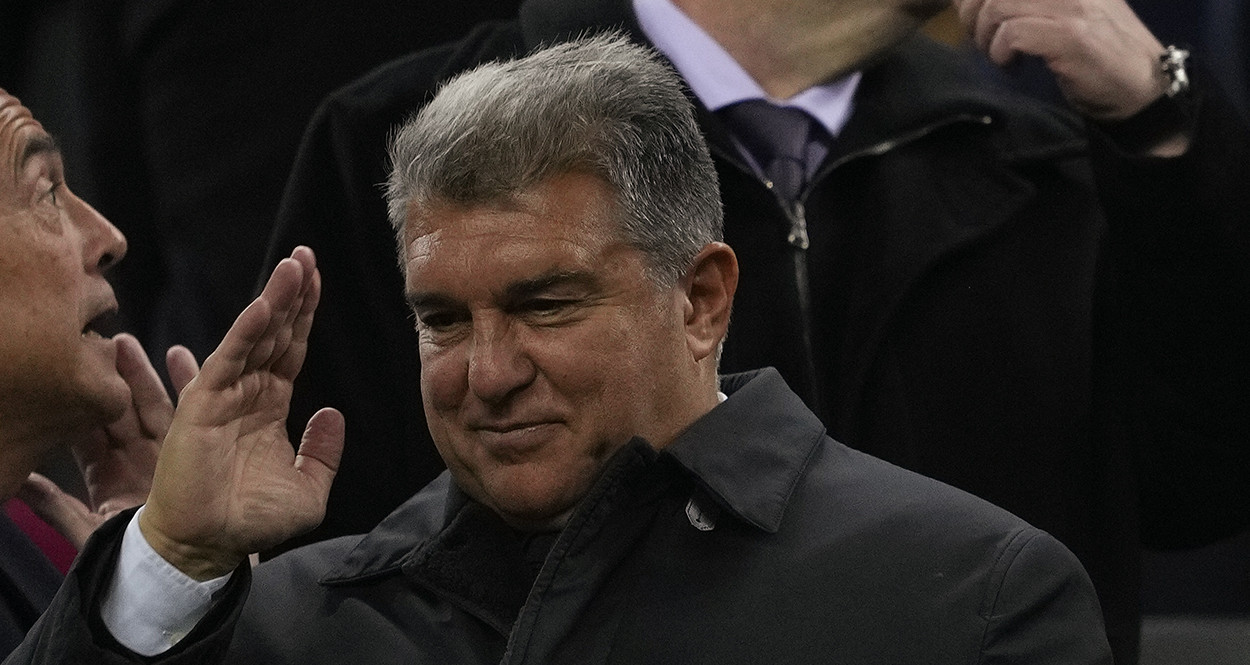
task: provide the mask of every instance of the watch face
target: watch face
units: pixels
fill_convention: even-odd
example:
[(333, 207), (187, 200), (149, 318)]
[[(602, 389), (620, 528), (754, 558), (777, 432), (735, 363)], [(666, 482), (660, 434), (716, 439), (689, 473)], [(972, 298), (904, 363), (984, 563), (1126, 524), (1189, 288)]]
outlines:
[(1189, 51), (1170, 45), (1165, 50), (1159, 57), (1161, 70), (1168, 80), (1168, 86), (1166, 93), (1168, 97), (1174, 97), (1188, 91), (1190, 83), (1185, 66), (1190, 55)]

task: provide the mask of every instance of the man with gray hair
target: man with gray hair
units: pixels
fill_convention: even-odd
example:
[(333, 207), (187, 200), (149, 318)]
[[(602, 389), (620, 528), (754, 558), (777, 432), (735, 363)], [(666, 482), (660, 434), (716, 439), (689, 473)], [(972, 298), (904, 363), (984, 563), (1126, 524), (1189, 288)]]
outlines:
[[(1120, 0), (524, 0), (515, 21), (484, 25), (461, 40), (400, 58), (327, 97), (310, 123), (290, 177), (271, 241), (275, 258), (297, 243), (320, 247), (328, 281), (302, 382), (291, 398), (297, 422), (328, 402), (348, 415), (348, 449), (318, 537), (366, 530), (442, 469), (418, 401), (416, 332), (397, 292), (403, 278), (394, 262), (390, 227), (376, 185), (386, 178), (385, 144), (391, 129), (427, 103), (442, 80), (476, 65), (609, 28), (662, 52), (688, 86), (721, 183), (726, 238), (742, 266), (734, 317), (721, 360), (725, 372), (773, 366), (840, 442), (1001, 505), (1055, 536), (1079, 556), (1098, 588), (1117, 662), (1135, 663), (1140, 622), (1140, 547), (1194, 548), (1250, 526), (1250, 326), (1250, 189), (1243, 185), (1250, 133), (1202, 71), (1202, 55), (1165, 47)], [(1001, 64), (1033, 58), (1055, 73), (1071, 108), (1053, 108), (1005, 89), (974, 50)], [(918, 30), (931, 15), (952, 6), (978, 49), (943, 48)]]
[[(331, 415), (309, 424), (302, 461), (243, 454), (228, 437), (263, 430), (280, 439), (282, 408), (249, 415), (234, 395), (189, 386), (181, 399), (218, 416), (212, 428), (186, 426), (176, 413), (147, 506), (129, 526), (121, 519), (103, 527), (49, 613), (9, 663), (134, 662), (157, 653), (170, 663), (841, 663), (1110, 663), (1093, 588), (1074, 556), (1050, 536), (980, 499), (836, 444), (775, 371), (718, 377), (717, 351), (727, 328), (738, 275), (735, 252), (719, 240), (721, 216), (714, 170), (678, 78), (646, 50), (618, 37), (602, 36), (560, 45), (514, 62), (489, 64), (453, 80), (394, 138), (388, 199), (397, 230), (406, 297), (417, 319), (424, 409), (434, 441), (450, 469), (369, 533), (306, 546), (250, 569), (245, 555), (287, 536), (325, 496), (322, 482), (301, 483), (301, 464), (320, 482), (336, 458), (343, 421)], [(256, 385), (250, 396), (264, 402), (290, 397)], [(199, 380), (224, 372), (210, 357)]]

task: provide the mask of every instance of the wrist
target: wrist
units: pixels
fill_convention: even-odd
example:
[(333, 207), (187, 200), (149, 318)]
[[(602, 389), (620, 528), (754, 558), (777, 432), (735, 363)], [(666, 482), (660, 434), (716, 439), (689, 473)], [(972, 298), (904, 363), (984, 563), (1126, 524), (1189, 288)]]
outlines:
[(166, 535), (153, 520), (151, 506), (147, 506), (138, 516), (138, 524), (140, 532), (151, 548), (164, 560), (192, 579), (201, 582), (222, 577), (232, 572), (246, 559), (246, 554), (242, 555), (229, 551), (183, 543)]
[(1124, 153), (1162, 157), (1177, 156), (1187, 151), (1192, 133), (1196, 110), (1186, 63), (1190, 52), (1168, 45), (1158, 57), (1157, 76), (1160, 91), (1155, 99), (1129, 117), (1114, 119), (1095, 119), (1095, 123)]
[(1118, 148), (1127, 154), (1164, 156), (1175, 156), (1186, 152), (1192, 131), (1194, 116), (1193, 102), (1187, 92), (1184, 96), (1171, 97), (1163, 95), (1133, 116), (1122, 120), (1096, 123), (1102, 132), (1107, 135)]

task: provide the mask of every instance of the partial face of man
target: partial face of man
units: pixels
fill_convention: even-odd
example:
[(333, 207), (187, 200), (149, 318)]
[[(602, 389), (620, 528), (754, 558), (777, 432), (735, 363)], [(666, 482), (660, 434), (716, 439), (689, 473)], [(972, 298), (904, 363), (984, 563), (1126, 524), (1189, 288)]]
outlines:
[(51, 138), (18, 99), (0, 90), (0, 369), (0, 417), (12, 424), (17, 417), (29, 422), (69, 427), (106, 422), (121, 414), (130, 393), (115, 368), (115, 348), (112, 341), (93, 332), (92, 322), (117, 307), (112, 290), (101, 272), (126, 252), (123, 234), (65, 186), (61, 157)]
[(407, 293), (418, 320), (423, 398), (433, 439), (461, 488), (519, 529), (557, 528), (594, 482), (609, 457), (636, 434), (661, 447), (694, 420), (697, 364), (688, 346), (683, 324), (682, 289), (661, 289), (644, 276), (644, 255), (621, 239), (614, 220), (615, 205), (610, 187), (597, 177), (574, 173), (556, 176), (504, 204), (481, 206), (434, 205), (412, 213), (403, 232)]

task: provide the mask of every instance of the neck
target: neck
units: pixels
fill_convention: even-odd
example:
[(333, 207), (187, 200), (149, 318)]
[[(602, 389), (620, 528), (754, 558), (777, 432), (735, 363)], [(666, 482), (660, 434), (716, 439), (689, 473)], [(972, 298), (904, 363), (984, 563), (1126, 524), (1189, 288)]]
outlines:
[(35, 471), (48, 457), (51, 452), (83, 436), (83, 432), (68, 424), (53, 428), (37, 426), (50, 422), (57, 422), (56, 418), (66, 419), (67, 414), (63, 413), (56, 416), (39, 417), (28, 414), (17, 415), (0, 409), (0, 501), (6, 501), (13, 497), (31, 472)]
[(769, 95), (776, 99), (786, 99), (813, 86), (833, 80), (857, 70), (910, 35), (929, 17), (946, 4), (943, 0), (674, 0), (675, 4), (722, 46)]
[(30, 473), (35, 470), (42, 460), (45, 449), (38, 441), (9, 436), (7, 431), (0, 435), (0, 502), (6, 501), (12, 498)]

